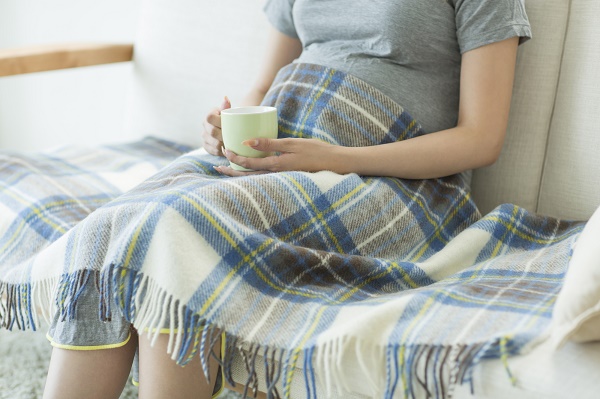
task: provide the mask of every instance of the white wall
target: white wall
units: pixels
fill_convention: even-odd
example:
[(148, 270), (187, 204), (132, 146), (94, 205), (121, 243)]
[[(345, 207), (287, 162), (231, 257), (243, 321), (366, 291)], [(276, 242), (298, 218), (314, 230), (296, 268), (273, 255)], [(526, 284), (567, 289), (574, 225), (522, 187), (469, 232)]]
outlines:
[[(119, 140), (123, 140), (124, 118), (132, 63), (113, 64), (0, 78), (0, 149), (33, 151), (69, 142), (88, 145)], [(55, 43), (79, 41), (132, 43), (134, 38), (137, 22), (139, 0), (0, 0), (0, 49), (32, 44)]]

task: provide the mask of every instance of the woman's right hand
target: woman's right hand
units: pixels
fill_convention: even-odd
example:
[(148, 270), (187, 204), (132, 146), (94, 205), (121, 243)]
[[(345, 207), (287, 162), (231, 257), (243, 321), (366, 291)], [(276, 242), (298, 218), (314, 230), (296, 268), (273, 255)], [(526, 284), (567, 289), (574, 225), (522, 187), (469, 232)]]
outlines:
[(223, 142), (221, 128), (221, 111), (225, 109), (231, 108), (230, 100), (225, 96), (221, 106), (213, 109), (206, 117), (203, 123), (204, 129), (202, 133), (203, 144), (203, 148), (210, 154), (218, 156), (225, 156), (222, 152)]

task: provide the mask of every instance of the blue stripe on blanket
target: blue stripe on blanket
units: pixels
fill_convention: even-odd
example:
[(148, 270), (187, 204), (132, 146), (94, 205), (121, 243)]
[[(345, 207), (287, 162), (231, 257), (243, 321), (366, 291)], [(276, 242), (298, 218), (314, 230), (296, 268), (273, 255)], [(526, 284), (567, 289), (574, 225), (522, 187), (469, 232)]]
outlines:
[[(443, 399), (456, 384), (472, 382), (472, 368), (485, 358), (501, 358), (522, 353), (546, 335), (553, 303), (561, 286), (573, 244), (582, 224), (541, 217), (507, 203), (481, 218), (470, 197), (465, 179), (460, 175), (439, 179), (415, 180), (320, 173), (291, 172), (231, 178), (219, 175), (211, 168), (224, 160), (194, 151), (175, 159), (153, 176), (99, 208), (67, 231), (59, 262), (42, 249), (27, 260), (60, 278), (57, 303), (63, 318), (74, 317), (78, 296), (92, 274), (100, 275), (100, 318), (107, 320), (120, 314), (140, 329), (163, 328), (165, 319), (176, 339), (177, 361), (183, 364), (220, 330), (227, 334), (227, 347), (221, 362), (226, 377), (231, 383), (233, 358), (241, 353), (249, 374), (248, 385), (257, 380), (256, 367), (265, 363), (269, 395), (288, 397), (297, 367), (302, 364), (306, 387), (316, 393), (315, 371), (330, 371), (329, 389), (343, 389), (350, 381), (341, 365), (357, 361), (374, 396), (390, 398), (399, 390), (408, 398), (424, 394)], [(263, 103), (278, 107), (280, 137), (315, 138), (343, 146), (366, 146), (406, 140), (426, 133), (405, 109), (366, 83), (344, 73), (315, 65), (293, 64), (280, 71)], [(0, 318), (4, 326), (16, 320), (20, 327), (33, 325), (31, 298), (18, 295), (37, 283), (35, 271), (12, 267), (23, 275), (0, 274), (0, 289), (8, 294), (1, 303)], [(276, 365), (266, 360), (281, 359)]]
[[(19, 329), (30, 328), (35, 330), (38, 324), (36, 312), (32, 311), (33, 302), (31, 288), (36, 276), (30, 275), (35, 260), (43, 257), (46, 249), (91, 213), (120, 195), (127, 189), (142, 181), (191, 148), (157, 138), (147, 138), (134, 142), (89, 149), (71, 146), (63, 147), (49, 152), (33, 154), (22, 154), (6, 151), (0, 152), (0, 263), (0, 326), (11, 329), (16, 325)], [(74, 284), (65, 284), (68, 288)]]

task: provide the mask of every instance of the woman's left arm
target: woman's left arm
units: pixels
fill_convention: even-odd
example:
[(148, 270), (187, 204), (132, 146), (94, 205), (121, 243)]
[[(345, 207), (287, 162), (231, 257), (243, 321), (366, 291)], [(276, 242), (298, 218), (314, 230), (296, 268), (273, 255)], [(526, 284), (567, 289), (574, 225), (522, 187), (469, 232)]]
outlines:
[[(492, 164), (496, 161), (502, 148), (507, 127), (514, 77), (518, 41), (516, 37), (465, 52), (462, 57), (458, 123), (456, 127), (399, 142), (367, 147), (348, 147), (336, 146), (310, 139), (270, 139), (250, 140), (247, 144), (257, 149), (278, 152), (282, 155), (263, 158), (246, 158), (238, 156), (228, 151), (226, 155), (232, 162), (255, 170), (266, 171), (279, 171), (294, 170), (311, 171), (330, 170), (341, 174), (354, 172), (362, 175), (387, 176), (414, 179), (437, 178)], [(226, 167), (220, 167), (221, 172), (230, 175), (243, 175), (245, 172), (236, 172)]]

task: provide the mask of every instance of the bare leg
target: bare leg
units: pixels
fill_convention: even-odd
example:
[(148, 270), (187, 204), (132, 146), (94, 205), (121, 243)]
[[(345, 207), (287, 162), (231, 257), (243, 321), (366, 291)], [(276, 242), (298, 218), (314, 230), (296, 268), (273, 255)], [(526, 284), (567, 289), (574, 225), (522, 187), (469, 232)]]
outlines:
[[(184, 367), (177, 365), (167, 352), (169, 336), (164, 334), (159, 336), (154, 346), (150, 346), (150, 339), (143, 333), (139, 339), (139, 353), (140, 363), (139, 370), (140, 374), (139, 397), (145, 399), (163, 398), (178, 399), (188, 399), (192, 398), (205, 399), (211, 398), (218, 368), (218, 362), (211, 357), (210, 361), (211, 381), (207, 382), (202, 370), (199, 356), (195, 356), (193, 360)], [(220, 354), (220, 338), (215, 346), (215, 352)]]
[(108, 399), (119, 398), (127, 381), (137, 345), (137, 336), (132, 331), (132, 336), (128, 343), (119, 348), (88, 351), (82, 351), (53, 348), (43, 399), (78, 399), (82, 398), (91, 399)]

